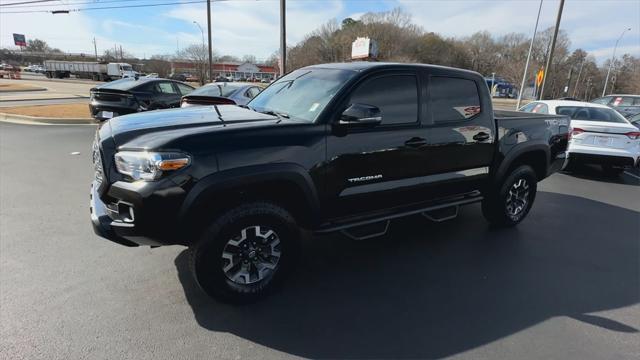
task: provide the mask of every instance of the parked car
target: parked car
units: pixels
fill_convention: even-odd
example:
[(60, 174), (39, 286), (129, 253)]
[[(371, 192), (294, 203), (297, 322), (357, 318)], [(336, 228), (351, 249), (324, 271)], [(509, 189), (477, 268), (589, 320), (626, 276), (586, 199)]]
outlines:
[(91, 114), (94, 118), (101, 121), (122, 115), (143, 111), (179, 107), (181, 97), (189, 93), (195, 89), (192, 86), (176, 81), (165, 79), (143, 78), (135, 79), (131, 78), (127, 78), (100, 85), (90, 90), (90, 101), (89, 106)]
[(624, 116), (628, 116), (633, 115), (640, 113), (640, 95), (631, 95), (627, 94), (619, 95), (614, 94), (592, 100), (590, 101), (593, 103), (607, 105), (613, 108), (619, 112)]
[(143, 77), (150, 78), (159, 78), (159, 74), (157, 73), (150, 73), (148, 74), (147, 74)]
[(187, 107), (197, 105), (219, 105), (223, 104), (240, 105), (244, 105), (260, 93), (261, 88), (257, 86), (242, 83), (225, 82), (221, 83), (213, 83), (207, 84), (182, 97), (181, 103), (181, 107)]
[(127, 115), (110, 120), (98, 129), (93, 149), (95, 176), (91, 192), (91, 219), (97, 235), (126, 246), (178, 244), (191, 247), (191, 266), (198, 284), (209, 294), (229, 302), (246, 302), (258, 299), (283, 280), (298, 258), (303, 228), (320, 233), (341, 232), (354, 239), (366, 239), (386, 233), (390, 220), (419, 213), (437, 221), (455, 218), (460, 205), (482, 202), (483, 215), (495, 226), (514, 226), (525, 218), (535, 200), (537, 183), (559, 169), (565, 160), (569, 120), (567, 116), (528, 114), (510, 111), (493, 111), (489, 91), (480, 73), (438, 66), (366, 62), (315, 65), (292, 71), (261, 92), (246, 106), (197, 107)]
[(220, 76), (215, 79), (215, 82), (229, 82), (232, 80), (230, 80), (226, 77)]
[(568, 160), (564, 167), (568, 170), (573, 170), (576, 165), (586, 163), (601, 165), (604, 171), (613, 175), (621, 173), (625, 167), (636, 166), (640, 160), (640, 133), (636, 127), (615, 110), (605, 105), (593, 103), (573, 101), (553, 100), (549, 101), (535, 101), (524, 106), (520, 111), (548, 114), (568, 115), (571, 119), (570, 139), (568, 149)]
[(169, 77), (169, 79), (183, 82), (187, 81), (187, 74), (170, 74)]

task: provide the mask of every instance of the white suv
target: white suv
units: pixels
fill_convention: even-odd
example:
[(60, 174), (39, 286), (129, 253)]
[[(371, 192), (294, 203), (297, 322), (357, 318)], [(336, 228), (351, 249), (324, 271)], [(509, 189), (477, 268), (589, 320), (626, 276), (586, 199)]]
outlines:
[(569, 169), (577, 163), (599, 164), (607, 172), (613, 174), (620, 174), (627, 166), (637, 166), (640, 160), (640, 131), (619, 113), (605, 105), (577, 101), (555, 100), (535, 101), (524, 106), (519, 110), (527, 112), (549, 114), (568, 115), (571, 119), (567, 160), (565, 164), (565, 169)]

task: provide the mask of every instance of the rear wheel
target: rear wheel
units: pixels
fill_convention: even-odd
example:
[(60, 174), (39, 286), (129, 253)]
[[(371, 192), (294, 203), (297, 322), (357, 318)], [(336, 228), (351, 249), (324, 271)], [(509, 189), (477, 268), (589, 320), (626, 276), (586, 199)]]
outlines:
[(192, 247), (191, 268), (198, 284), (209, 295), (222, 301), (234, 303), (244, 303), (256, 301), (266, 295), (283, 280), (290, 267), (294, 264), (299, 252), (300, 232), (293, 217), (283, 208), (275, 204), (264, 202), (255, 202), (238, 206), (224, 213), (209, 225), (198, 244)]
[(530, 210), (535, 198), (537, 189), (537, 178), (533, 169), (527, 165), (521, 165), (513, 170), (504, 180), (496, 190), (492, 190), (485, 194), (485, 198), (482, 203), (482, 209), (484, 217), (493, 225), (498, 226), (514, 226), (524, 219)]

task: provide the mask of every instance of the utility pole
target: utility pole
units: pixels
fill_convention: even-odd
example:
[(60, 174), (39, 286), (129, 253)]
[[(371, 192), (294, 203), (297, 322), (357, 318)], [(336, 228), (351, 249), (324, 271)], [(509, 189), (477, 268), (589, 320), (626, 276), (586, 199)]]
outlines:
[(209, 82), (213, 82), (213, 80), (212, 73), (213, 75), (212, 66), (212, 45), (211, 22), (211, 1), (207, 0), (207, 15), (208, 37), (208, 61), (209, 71), (208, 69), (209, 75)]
[(577, 92), (578, 94), (579, 96), (578, 89), (580, 81), (581, 74), (584, 66), (585, 61), (586, 63), (586, 57), (582, 62), (579, 70), (575, 85), (573, 93), (573, 97), (576, 97)]
[(120, 46), (120, 59), (122, 63), (123, 60), (123, 52), (121, 44)]
[[(528, 69), (534, 41), (537, 31), (543, 0), (540, 0), (540, 3), (537, 17), (534, 29), (533, 36), (532, 36), (528, 53), (522, 80), (518, 95), (518, 98), (516, 106), (516, 110), (520, 108), (522, 97), (524, 90), (525, 82), (527, 78)], [(535, 83), (534, 86), (535, 89)], [(534, 95), (535, 98), (535, 92)]]
[(281, 61), (280, 68), (280, 76), (283, 76), (286, 72), (286, 12), (286, 5), (285, 0), (280, 0), (280, 63)]
[(98, 61), (98, 57), (97, 46), (95, 36), (93, 39), (94, 49), (96, 61)]
[(563, 88), (563, 93), (566, 97), (569, 93), (569, 87), (570, 87), (573, 74), (573, 68), (572, 66), (569, 70), (567, 79), (567, 83), (564, 89)]
[(609, 66), (604, 85), (602, 95), (600, 96), (604, 97), (606, 92), (607, 86), (608, 81), (612, 66), (615, 60), (615, 55), (617, 47), (619, 42), (622, 38), (626, 31), (632, 30), (630, 29), (632, 28), (628, 28), (624, 30), (623, 31), (620, 36), (617, 40), (615, 44), (611, 60)]
[(560, 24), (564, 4), (564, 0), (560, 0), (560, 4), (559, 4), (555, 27), (550, 50), (549, 55), (547, 58), (545, 69), (545, 73), (543, 79), (540, 92), (540, 100), (543, 100), (545, 85), (547, 78), (550, 73), (552, 60)]

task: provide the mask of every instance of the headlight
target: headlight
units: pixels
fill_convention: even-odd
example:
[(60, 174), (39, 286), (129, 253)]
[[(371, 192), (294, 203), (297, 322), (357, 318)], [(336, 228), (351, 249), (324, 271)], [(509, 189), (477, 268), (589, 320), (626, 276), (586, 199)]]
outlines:
[(142, 180), (151, 181), (160, 178), (165, 172), (174, 171), (185, 167), (190, 164), (190, 157), (186, 154), (171, 152), (151, 152), (123, 151), (115, 154), (115, 160), (117, 171), (122, 174), (130, 177), (134, 180)]

